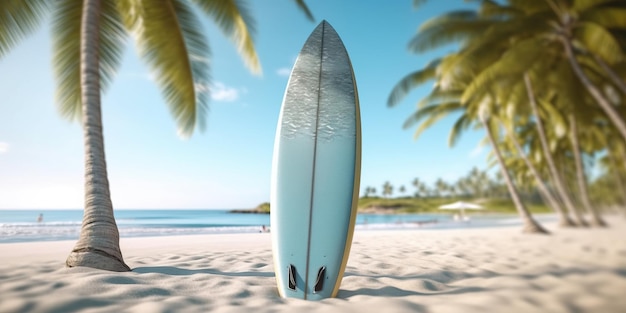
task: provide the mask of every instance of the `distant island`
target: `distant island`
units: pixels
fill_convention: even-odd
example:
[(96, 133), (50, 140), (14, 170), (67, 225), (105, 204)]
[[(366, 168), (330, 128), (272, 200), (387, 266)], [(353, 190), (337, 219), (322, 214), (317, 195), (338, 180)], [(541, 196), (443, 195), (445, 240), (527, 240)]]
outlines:
[(265, 202), (255, 207), (257, 208), (249, 209), (239, 209), (231, 210), (228, 212), (233, 213), (254, 214), (269, 214), (270, 212), (270, 204), (269, 202)]

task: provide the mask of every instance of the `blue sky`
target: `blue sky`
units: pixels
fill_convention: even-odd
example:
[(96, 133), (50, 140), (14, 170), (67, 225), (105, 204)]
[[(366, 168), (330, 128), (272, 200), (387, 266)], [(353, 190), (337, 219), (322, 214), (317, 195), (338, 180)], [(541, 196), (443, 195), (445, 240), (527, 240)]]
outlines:
[[(278, 114), (290, 70), (298, 53), (309, 34), (322, 19), (326, 19), (341, 36), (352, 60), (359, 91), (362, 121), (362, 169), (361, 190), (370, 185), (380, 190), (383, 183), (388, 180), (395, 186), (405, 185), (412, 193), (411, 181), (417, 177), (431, 184), (440, 177), (452, 183), (475, 166), (486, 168), (486, 148), (480, 148), (483, 131), (467, 131), (455, 148), (448, 148), (447, 139), (454, 117), (445, 119), (424, 133), (417, 141), (413, 140), (414, 129), (404, 130), (401, 125), (414, 109), (418, 100), (429, 92), (429, 85), (413, 92), (396, 108), (386, 108), (386, 100), (393, 86), (406, 74), (422, 67), (439, 54), (451, 50), (447, 48), (428, 54), (414, 55), (407, 50), (407, 44), (421, 23), (440, 13), (467, 5), (460, 1), (431, 1), (418, 9), (413, 9), (411, 0), (382, 2), (373, 0), (358, 1), (315, 0), (307, 2), (317, 21), (309, 22), (291, 0), (249, 1), (250, 9), (257, 21), (255, 41), (264, 74), (255, 76), (245, 68), (233, 45), (203, 16), (211, 48), (212, 98), (205, 131), (185, 140), (178, 137), (174, 122), (150, 73), (139, 58), (130, 39), (119, 72), (103, 98), (103, 117), (106, 155), (114, 208), (250, 208), (269, 200), (272, 152)], [(51, 63), (51, 41), (49, 20), (39, 30), (24, 40), (0, 61), (0, 208), (8, 209), (83, 208), (83, 145), (80, 124), (62, 119), (54, 103), (54, 85)]]

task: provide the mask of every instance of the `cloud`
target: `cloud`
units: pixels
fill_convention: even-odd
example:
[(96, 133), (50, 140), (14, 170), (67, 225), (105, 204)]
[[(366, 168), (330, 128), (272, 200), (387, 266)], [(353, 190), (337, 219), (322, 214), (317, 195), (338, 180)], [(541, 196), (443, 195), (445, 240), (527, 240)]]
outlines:
[(291, 69), (286, 67), (283, 67), (276, 70), (276, 74), (280, 76), (287, 77), (290, 75), (291, 71)]
[(0, 142), (0, 154), (3, 154), (8, 152), (9, 148), (9, 144), (5, 142)]
[(197, 83), (195, 87), (197, 92), (210, 92), (211, 99), (215, 101), (226, 102), (234, 102), (239, 99), (241, 94), (247, 93), (247, 88), (239, 88), (228, 86), (220, 82), (216, 82), (209, 85), (200, 83)]
[(484, 145), (480, 144), (479, 144), (469, 153), (469, 156), (470, 158), (474, 158), (480, 156), (482, 153), (484, 149)]
[(210, 85), (211, 98), (216, 101), (229, 102), (233, 102), (239, 99), (240, 93), (245, 93), (245, 89), (238, 89), (233, 87), (227, 86), (221, 82), (217, 82)]

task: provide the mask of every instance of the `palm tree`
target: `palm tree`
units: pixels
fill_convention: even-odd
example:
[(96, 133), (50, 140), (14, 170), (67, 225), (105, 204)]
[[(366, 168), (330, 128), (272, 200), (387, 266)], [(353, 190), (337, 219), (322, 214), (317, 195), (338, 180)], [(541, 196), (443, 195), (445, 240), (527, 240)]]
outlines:
[[(208, 45), (204, 36), (200, 31), (200, 24), (188, 1), (170, 0), (165, 2), (141, 1), (60, 0), (50, 3), (46, 0), (0, 1), (0, 12), (5, 15), (0, 21), (0, 57), (37, 26), (39, 21), (49, 9), (54, 8), (54, 42), (55, 50), (54, 63), (58, 86), (57, 99), (62, 114), (72, 119), (81, 119), (85, 138), (85, 204), (82, 227), (79, 239), (66, 262), (67, 267), (84, 266), (115, 271), (130, 271), (123, 259), (119, 245), (119, 234), (114, 217), (106, 169), (102, 129), (100, 93), (111, 79), (118, 67), (126, 31), (133, 32), (141, 55), (158, 77), (158, 83), (177, 123), (181, 136), (190, 136), (197, 127), (202, 128), (208, 100), (207, 93), (198, 91), (196, 86), (209, 83)], [(249, 68), (254, 72), (260, 72), (260, 67), (252, 39), (252, 20), (240, 0), (215, 1), (193, 0), (196, 5), (215, 20), (222, 31), (234, 42)], [(301, 8), (306, 8), (303, 1), (296, 1)]]
[(387, 181), (383, 184), (382, 189), (382, 193), (383, 197), (389, 198), (392, 196), (393, 192), (393, 187), (389, 181)]
[(552, 154), (547, 141), (543, 127), (543, 123), (539, 114), (531, 82), (529, 77), (526, 73), (524, 76), (524, 80), (528, 94), (528, 97), (531, 108), (535, 117), (535, 123), (538, 131), (540, 142), (542, 146), (545, 158), (548, 164), (551, 176), (560, 195), (565, 205), (571, 214), (576, 217), (577, 222), (582, 226), (586, 225), (586, 223), (580, 214), (580, 213), (575, 207), (573, 202), (565, 188), (565, 186), (562, 178), (558, 171), (552, 156)]
[(420, 178), (414, 178), (412, 182), (411, 183), (416, 190), (414, 194), (416, 198), (417, 197), (420, 197), (420, 192), (419, 188), (421, 183), (423, 183), (418, 179)]
[(513, 183), (512, 179), (505, 166), (502, 165), (505, 163), (489, 125), (489, 118), (480, 113), (479, 118), (485, 129), (488, 137), (499, 163), (501, 172), (509, 189), (509, 192), (514, 203), (524, 222), (523, 232), (532, 233), (539, 233), (548, 234), (548, 231), (533, 219), (532, 216), (522, 201)]
[(365, 189), (364, 197), (366, 198), (375, 195), (376, 191), (376, 189), (372, 187), (369, 186), (365, 188)]
[(549, 189), (536, 168), (522, 148), (519, 142), (513, 133), (513, 131), (509, 129), (511, 127), (503, 127), (507, 136), (507, 137), (514, 147), (517, 152), (518, 156), (520, 156), (524, 162), (534, 178), (538, 188), (543, 197), (548, 203), (549, 206), (559, 214), (559, 225), (562, 227), (571, 227), (575, 225), (568, 215), (563, 209), (558, 201)]
[(607, 225), (605, 221), (600, 216), (595, 207), (592, 206), (588, 191), (587, 180), (582, 159), (579, 137), (578, 123), (574, 114), (570, 113), (569, 115), (570, 129), (571, 127), (570, 136), (575, 163), (577, 178), (576, 180), (580, 198), (582, 204), (585, 209), (591, 216), (592, 225), (602, 227), (606, 227)]
[[(616, 1), (572, 1), (530, 0), (526, 1), (508, 1), (503, 4), (492, 1), (483, 1), (479, 12), (471, 11), (453, 12), (425, 23), (416, 37), (411, 41), (411, 48), (417, 51), (429, 49), (447, 42), (462, 40), (463, 49), (460, 56), (440, 67), (442, 74), (437, 88), (445, 87), (455, 80), (471, 80), (461, 97), (461, 102), (465, 103), (474, 98), (480, 99), (495, 91), (499, 103), (506, 105), (520, 103), (519, 92), (511, 92), (509, 96), (503, 96), (504, 90), (497, 91), (498, 86), (508, 86), (508, 90), (516, 90), (524, 86), (514, 82), (528, 69), (537, 77), (541, 77), (543, 87), (555, 89), (553, 79), (551, 84), (546, 84), (544, 77), (567, 80), (571, 76), (577, 78), (582, 88), (553, 91), (549, 97), (556, 97), (566, 111), (574, 110), (583, 105), (579, 99), (592, 97), (618, 132), (626, 140), (623, 106), (611, 106), (607, 98), (597, 86), (612, 87), (611, 82), (622, 90), (623, 80), (617, 79), (611, 65), (620, 63), (623, 57), (620, 41), (620, 31), (626, 28), (626, 11), (623, 4)], [(560, 177), (555, 174), (554, 166), (550, 166), (555, 185), (569, 210), (576, 213), (574, 206)], [(555, 68), (564, 73), (562, 64), (566, 64), (572, 73), (558, 78), (553, 73)], [(577, 99), (570, 96), (571, 101), (562, 100), (580, 89), (590, 92)], [(560, 139), (554, 138), (550, 140), (557, 143)], [(464, 72), (457, 70), (465, 66)]]
[[(601, 0), (579, 1), (538, 0), (516, 1), (511, 0), (502, 5), (491, 1), (484, 1), (480, 14), (475, 14), (472, 20), (466, 21), (468, 30), (454, 29), (455, 23), (449, 23), (453, 27), (441, 27), (429, 34), (430, 37), (445, 36), (443, 40), (459, 37), (471, 31), (482, 30), (482, 37), (473, 39), (471, 51), (466, 58), (476, 57), (478, 53), (483, 53), (488, 49), (504, 52), (514, 49), (525, 49), (526, 59), (532, 57), (540, 62), (554, 57), (567, 63), (580, 82), (621, 135), (626, 141), (626, 125), (624, 110), (611, 105), (609, 99), (599, 90), (598, 85), (611, 82), (611, 71), (603, 74), (602, 65), (618, 64), (624, 58), (620, 45), (620, 31), (626, 30), (626, 11), (620, 1), (605, 1)], [(494, 71), (483, 71), (463, 93), (467, 96), (474, 94), (477, 86), (487, 86), (499, 77)], [(429, 43), (421, 41), (413, 45), (419, 48)], [(596, 60), (601, 60), (603, 64), (597, 64)], [(516, 66), (522, 67), (523, 61)]]
[(404, 194), (406, 191), (406, 189), (404, 185), (401, 185), (398, 190), (400, 194)]
[[(418, 110), (405, 122), (405, 127), (414, 125), (422, 119), (426, 118), (419, 126), (416, 132), (416, 137), (425, 129), (443, 117), (455, 112), (461, 112), (462, 116), (457, 119), (449, 136), (449, 144), (453, 144), (462, 130), (468, 128), (478, 120), (485, 130), (495, 152), (508, 188), (517, 209), (525, 224), (524, 230), (529, 232), (546, 233), (544, 229), (534, 220), (527, 209), (523, 204), (511, 179), (508, 175), (504, 161), (500, 154), (498, 147), (489, 124), (489, 111), (497, 111), (496, 102), (489, 92), (468, 94), (467, 86), (474, 82), (475, 73), (488, 66), (493, 60), (498, 58), (501, 52), (502, 47), (493, 47), (483, 50), (474, 56), (468, 57), (468, 51), (472, 52), (471, 40), (461, 47), (460, 53), (450, 54), (444, 58), (431, 63), (425, 68), (405, 76), (394, 88), (389, 98), (388, 105), (392, 106), (414, 87), (430, 79), (436, 79), (435, 87), (429, 96), (425, 97), (418, 106)], [(464, 11), (450, 13), (430, 21), (421, 26), (419, 33), (410, 43), (410, 47), (430, 48), (451, 39), (463, 38), (474, 39), (485, 32), (493, 23), (493, 21), (477, 21), (477, 13)], [(452, 30), (461, 33), (457, 36), (445, 34), (446, 25)], [(452, 25), (447, 25), (452, 21)]]

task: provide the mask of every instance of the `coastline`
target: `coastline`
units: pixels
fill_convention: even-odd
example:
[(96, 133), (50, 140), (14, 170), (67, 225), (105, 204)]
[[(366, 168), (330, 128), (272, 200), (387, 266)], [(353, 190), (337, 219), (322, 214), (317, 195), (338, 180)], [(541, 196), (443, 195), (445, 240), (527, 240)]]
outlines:
[(63, 268), (64, 261), (75, 241), (12, 243), (1, 244), (0, 276), (3, 282), (0, 286), (0, 312), (76, 312), (89, 308), (91, 312), (237, 312), (291, 312), (295, 311), (333, 312), (483, 312), (623, 312), (626, 307), (626, 240), (626, 220), (618, 216), (608, 219), (612, 227), (605, 229), (558, 229), (554, 223), (545, 225), (553, 232), (550, 236), (522, 234), (519, 226), (487, 228), (424, 230), (411, 229), (356, 231), (345, 275), (337, 298), (314, 302), (280, 298), (277, 293), (273, 266), (270, 235), (265, 233), (198, 235), (163, 237), (122, 238), (120, 243), (126, 263), (133, 268), (132, 272), (116, 273), (84, 268)]
[[(270, 226), (270, 216), (266, 214), (244, 214), (230, 213), (230, 210), (117, 210), (116, 221), (121, 238), (167, 236), (205, 235), (212, 234), (257, 233)], [(41, 223), (34, 220), (41, 211), (29, 210), (4, 211), (0, 219), (0, 243), (42, 241), (77, 240), (82, 222), (82, 210), (52, 210), (44, 211), (44, 219)], [(439, 212), (435, 213), (396, 213), (392, 214), (362, 213), (357, 214), (356, 230), (449, 228), (494, 227), (516, 224), (521, 225), (519, 216), (512, 214), (477, 212), (473, 214), (470, 222), (461, 222), (454, 219), (453, 212)], [(534, 217), (542, 223), (556, 221), (556, 214), (539, 214)]]

